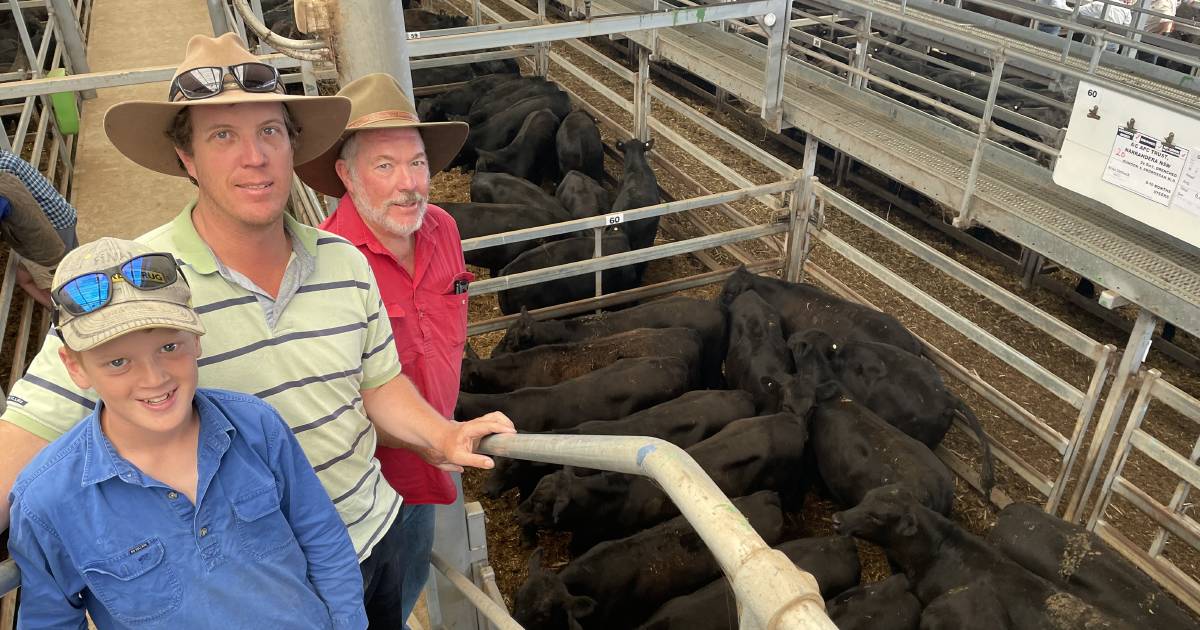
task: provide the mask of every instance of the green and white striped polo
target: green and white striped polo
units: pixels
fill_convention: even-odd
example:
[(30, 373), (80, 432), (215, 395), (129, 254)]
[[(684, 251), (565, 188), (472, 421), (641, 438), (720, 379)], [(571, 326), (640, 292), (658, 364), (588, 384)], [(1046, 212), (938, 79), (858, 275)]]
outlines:
[[(316, 263), (270, 326), (255, 294), (219, 274), (217, 261), (190, 221), (193, 203), (171, 222), (137, 239), (155, 249), (176, 255), (193, 290), (193, 304), (206, 329), (199, 366), (199, 386), (251, 393), (272, 404), (289, 424), (347, 526), (360, 561), (366, 557), (399, 513), (401, 499), (383, 478), (375, 456), (376, 434), (365, 413), (360, 391), (382, 385), (401, 373), (390, 325), (373, 275), (363, 255), (344, 239), (287, 218), (287, 229)], [(50, 334), (31, 367), (12, 392), (3, 419), (51, 441), (84, 418), (94, 408), (96, 393), (75, 387), (58, 357), (59, 339)]]

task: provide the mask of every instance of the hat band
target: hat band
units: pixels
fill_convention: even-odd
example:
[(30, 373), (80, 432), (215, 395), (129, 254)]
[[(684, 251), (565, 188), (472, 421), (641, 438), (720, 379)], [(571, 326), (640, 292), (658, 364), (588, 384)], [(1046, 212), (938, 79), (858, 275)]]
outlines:
[(362, 116), (354, 120), (347, 124), (346, 129), (354, 129), (379, 122), (391, 120), (400, 120), (419, 124), (419, 120), (415, 114), (402, 110), (384, 110)]

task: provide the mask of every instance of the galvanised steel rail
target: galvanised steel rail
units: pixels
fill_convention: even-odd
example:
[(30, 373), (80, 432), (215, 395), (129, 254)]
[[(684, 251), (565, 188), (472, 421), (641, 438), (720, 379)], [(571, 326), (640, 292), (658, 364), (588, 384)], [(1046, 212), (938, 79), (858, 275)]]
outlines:
[(827, 616), (815, 579), (795, 566), (784, 554), (770, 548), (694, 460), (680, 448), (658, 438), (609, 436), (494, 435), (481, 440), (479, 451), (490, 455), (613, 471), (649, 477), (655, 480), (676, 505), (708, 546), (732, 585), (736, 598), (742, 605), (741, 629), (836, 629)]

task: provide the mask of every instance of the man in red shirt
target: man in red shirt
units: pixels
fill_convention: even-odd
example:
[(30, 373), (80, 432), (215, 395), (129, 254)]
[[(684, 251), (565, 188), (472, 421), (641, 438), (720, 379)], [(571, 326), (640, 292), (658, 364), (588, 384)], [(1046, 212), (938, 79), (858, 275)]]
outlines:
[[(402, 369), (430, 405), (447, 419), (452, 420), (458, 392), (467, 321), (467, 287), (473, 276), (466, 270), (457, 225), (446, 211), (427, 203), (431, 176), (449, 164), (464, 142), (469, 128), (465, 123), (420, 123), (414, 109), (393, 78), (385, 74), (372, 74), (349, 83), (338, 93), (352, 101), (351, 117), (342, 139), (320, 157), (295, 169), (313, 189), (341, 199), (337, 209), (320, 227), (347, 239), (365, 255), (374, 273), (390, 320)], [(434, 505), (453, 503), (457, 490), (447, 470), (462, 470), (453, 466), (428, 464), (418, 450), (378, 447), (377, 454), (385, 478), (403, 498), (401, 561), (403, 568), (402, 618), (407, 619), (428, 576), (434, 529)]]

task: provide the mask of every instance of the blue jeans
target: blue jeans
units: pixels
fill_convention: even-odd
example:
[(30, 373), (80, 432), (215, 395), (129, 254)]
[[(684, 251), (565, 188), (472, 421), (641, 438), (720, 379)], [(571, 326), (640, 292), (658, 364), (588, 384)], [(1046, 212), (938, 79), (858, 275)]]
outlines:
[(402, 507), (402, 540), (399, 547), (400, 563), (403, 574), (403, 584), (401, 602), (402, 615), (405, 620), (405, 630), (408, 628), (407, 621), (429, 576), (430, 570), (430, 558), (433, 544), (435, 524), (435, 505), (417, 505), (405, 503)]

